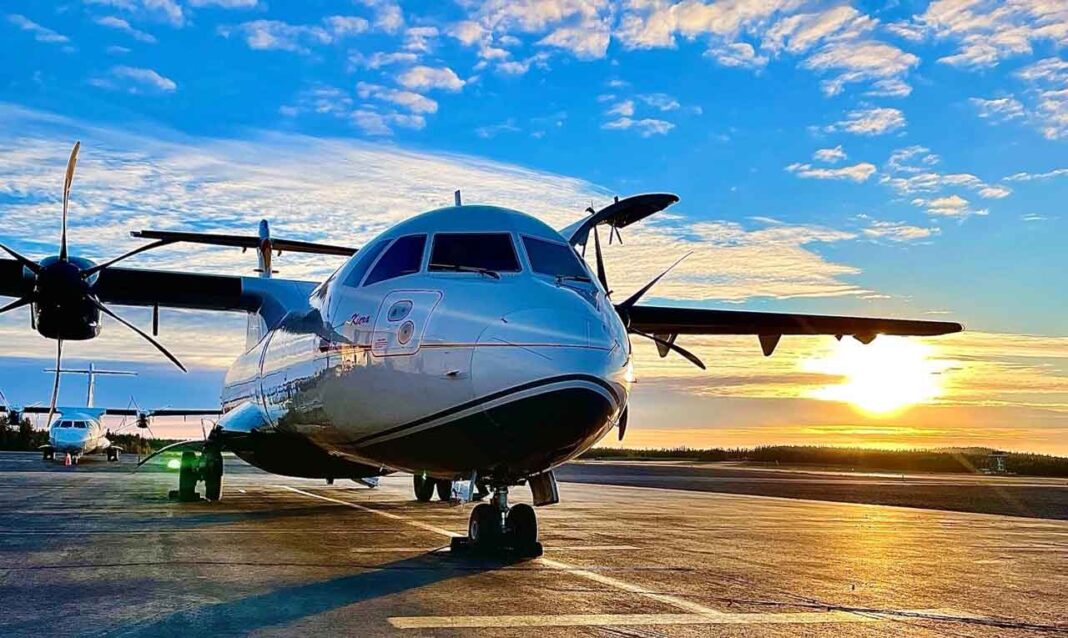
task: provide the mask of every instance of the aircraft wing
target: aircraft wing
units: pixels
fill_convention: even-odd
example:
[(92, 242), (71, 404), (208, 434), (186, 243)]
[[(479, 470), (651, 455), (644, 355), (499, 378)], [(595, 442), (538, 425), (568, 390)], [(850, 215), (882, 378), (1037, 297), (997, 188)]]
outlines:
[[(106, 304), (190, 309), (216, 311), (260, 312), (270, 325), (292, 308), (306, 307), (308, 298), (316, 286), (315, 282), (141, 269), (110, 267), (99, 272), (92, 289), (95, 296)], [(22, 298), (31, 292), (32, 279), (24, 276), (22, 265), (15, 260), (1, 259), (0, 264), (0, 296)]]
[(782, 335), (817, 335), (852, 336), (866, 344), (879, 335), (920, 336), (934, 336), (958, 332), (963, 329), (962, 324), (950, 322), (801, 314), (707, 309), (679, 308), (642, 305), (629, 307), (626, 311), (630, 329), (652, 334), (668, 336), (673, 343), (675, 334), (731, 335), (758, 335), (766, 355), (770, 355)]
[(104, 414), (111, 416), (135, 416), (144, 415), (149, 417), (172, 416), (217, 416), (222, 414), (222, 411), (218, 409), (175, 409), (167, 408), (161, 409), (139, 410), (131, 408), (104, 408)]

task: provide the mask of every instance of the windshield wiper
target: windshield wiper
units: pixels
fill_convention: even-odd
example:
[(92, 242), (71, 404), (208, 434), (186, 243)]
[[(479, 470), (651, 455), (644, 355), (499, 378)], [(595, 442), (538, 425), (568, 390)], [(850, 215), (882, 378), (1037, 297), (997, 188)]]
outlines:
[(446, 264), (432, 263), (428, 265), (428, 269), (433, 270), (448, 270), (460, 272), (469, 272), (481, 274), (496, 279), (501, 279), (500, 274), (495, 271), (486, 268), (471, 266), (467, 266), (455, 264)]
[(590, 277), (583, 275), (557, 275), (556, 278), (557, 283), (560, 283), (564, 281), (577, 281), (587, 283), (592, 283), (592, 279)]

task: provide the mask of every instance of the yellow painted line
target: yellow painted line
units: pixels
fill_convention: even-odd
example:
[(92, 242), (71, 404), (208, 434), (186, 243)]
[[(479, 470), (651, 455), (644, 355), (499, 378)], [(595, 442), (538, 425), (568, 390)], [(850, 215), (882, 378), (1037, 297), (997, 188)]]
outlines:
[(851, 612), (822, 612), (710, 614), (600, 614), (469, 616), (405, 616), (388, 618), (388, 622), (398, 629), (502, 628), (583, 626), (587, 627), (610, 626), (667, 625), (781, 624), (811, 624), (880, 622), (881, 618), (859, 615)]

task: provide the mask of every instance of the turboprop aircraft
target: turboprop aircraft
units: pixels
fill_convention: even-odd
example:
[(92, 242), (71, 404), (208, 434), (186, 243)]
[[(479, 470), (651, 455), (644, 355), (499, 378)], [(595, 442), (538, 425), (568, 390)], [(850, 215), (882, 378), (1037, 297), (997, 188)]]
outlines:
[(77, 465), (82, 456), (103, 452), (109, 462), (117, 462), (123, 449), (109, 439), (110, 431), (103, 422), (103, 416), (136, 416), (138, 428), (147, 428), (149, 419), (155, 416), (190, 416), (195, 415), (210, 416), (219, 414), (219, 410), (169, 410), (145, 411), (128, 408), (103, 408), (94, 406), (96, 375), (119, 376), (136, 376), (135, 372), (99, 369), (92, 362), (86, 369), (57, 368), (44, 370), (58, 376), (62, 374), (87, 374), (87, 393), (85, 406), (58, 406), (47, 408), (36, 406), (19, 407), (5, 403), (0, 404), (0, 412), (7, 412), (9, 422), (18, 422), (23, 414), (49, 414), (49, 443), (38, 447), (45, 461), (54, 460), (58, 454), (65, 459), (69, 456), (71, 464)]
[[(247, 313), (246, 349), (230, 368), (221, 394), (223, 415), (206, 440), (187, 443), (202, 451), (196, 463), (183, 463), (180, 484), (205, 480), (208, 499), (220, 498), (224, 449), (271, 473), (328, 479), (369, 477), (395, 470), (413, 473), (418, 497), (429, 498), (428, 490), (451, 481), (488, 485), (493, 499), (472, 509), (466, 545), (509, 548), (527, 556), (541, 553), (534, 509), (524, 503), (508, 506), (508, 488), (529, 484), (536, 507), (559, 501), (553, 468), (587, 450), (613, 428), (625, 435), (632, 378), (631, 337), (653, 340), (662, 357), (675, 352), (703, 369), (702, 360), (675, 342), (680, 334), (754, 335), (769, 356), (782, 335), (849, 335), (867, 344), (878, 335), (939, 335), (962, 330), (958, 323), (666, 307), (638, 303), (667, 271), (622, 300), (613, 299), (603, 262), (598, 229), (607, 225), (610, 242), (621, 230), (679, 201), (674, 194), (646, 194), (619, 200), (559, 231), (520, 211), (485, 205), (456, 205), (427, 212), (395, 225), (358, 249), (273, 239), (265, 222), (256, 237), (151, 231), (132, 233), (152, 242), (101, 264), (69, 254), (66, 238), (68, 199), (78, 147), (74, 145), (64, 183), (62, 231), (58, 255), (35, 261), (1, 245), (15, 260), (0, 261), (0, 294), (17, 298), (0, 311), (30, 305), (31, 325), (42, 335), (56, 340), (59, 359), (64, 340), (96, 337), (104, 313), (134, 330), (181, 368), (177, 358), (146, 333), (118, 316), (108, 304), (153, 307), (153, 334), (158, 333), (158, 307)], [(120, 261), (147, 250), (183, 241), (256, 249), (259, 257), (259, 277), (196, 274), (114, 267)], [(272, 278), (271, 253), (285, 250), (348, 256), (348, 260), (322, 283)], [(593, 235), (595, 269), (579, 257)]]

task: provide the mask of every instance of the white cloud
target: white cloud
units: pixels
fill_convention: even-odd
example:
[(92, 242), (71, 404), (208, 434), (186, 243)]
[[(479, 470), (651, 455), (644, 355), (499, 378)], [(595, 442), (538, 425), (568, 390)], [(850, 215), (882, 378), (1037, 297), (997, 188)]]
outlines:
[[(923, 171), (940, 162), (940, 156), (930, 152), (930, 149), (919, 145), (914, 145), (894, 150), (886, 163), (886, 169), (891, 172), (906, 173), (914, 173)], [(916, 159), (922, 166), (916, 166), (911, 162)]]
[(567, 50), (571, 52), (580, 59), (597, 59), (605, 57), (610, 39), (610, 32), (608, 22), (593, 20), (577, 25), (559, 27), (538, 41), (538, 45), (554, 47)]
[(9, 14), (7, 17), (9, 22), (22, 30), (33, 34), (35, 40), (39, 42), (53, 44), (67, 44), (70, 40), (68, 37), (41, 25), (31, 20), (20, 14)]
[(864, 41), (846, 41), (831, 43), (802, 61), (801, 67), (811, 70), (836, 73), (835, 77), (821, 83), (824, 93), (828, 95), (838, 95), (846, 84), (867, 81), (877, 81), (896, 80), (892, 85), (883, 84), (885, 94), (887, 87), (892, 87), (891, 93), (895, 95), (908, 94), (909, 89), (900, 78), (919, 62), (919, 57), (886, 43), (868, 40)]
[(848, 180), (859, 183), (866, 181), (876, 172), (876, 167), (872, 164), (863, 162), (854, 165), (837, 168), (814, 167), (809, 164), (795, 163), (787, 166), (786, 170), (803, 178), (844, 180)]
[(601, 128), (612, 130), (620, 130), (635, 129), (643, 137), (650, 137), (654, 135), (665, 135), (676, 126), (672, 123), (664, 120), (652, 118), (634, 119), (630, 117), (621, 117), (604, 123)]
[(987, 185), (979, 188), (978, 193), (982, 198), (989, 199), (1000, 199), (1009, 195), (1012, 191), (1006, 187), (998, 185)]
[(484, 139), (490, 139), (502, 133), (511, 132), (518, 132), (522, 130), (515, 124), (514, 118), (510, 118), (504, 122), (492, 125), (477, 127), (475, 130), (476, 135)]
[(1043, 0), (1014, 0), (1010, 2), (995, 2), (972, 0), (938, 0), (929, 4), (924, 13), (913, 18), (912, 26), (937, 38), (956, 41), (957, 52), (939, 59), (941, 63), (970, 68), (994, 67), (1003, 59), (1017, 55), (1030, 54), (1036, 42), (1045, 41), (1055, 43), (1068, 41), (1068, 7), (1062, 2)]
[(399, 65), (409, 65), (417, 62), (420, 56), (411, 52), (376, 52), (366, 57), (362, 52), (353, 52), (349, 58), (349, 62), (355, 66), (361, 66), (370, 69), (378, 69), (386, 66)]
[(438, 106), (437, 102), (416, 92), (395, 89), (365, 82), (358, 82), (357, 87), (357, 93), (362, 99), (376, 98), (405, 108), (414, 113), (436, 113)]
[(884, 107), (878, 108), (874, 107), (854, 110), (847, 113), (845, 119), (826, 127), (827, 132), (842, 131), (862, 135), (879, 135), (891, 132), (904, 127), (906, 123), (904, 115), (899, 109)]
[(605, 112), (607, 115), (614, 116), (630, 117), (634, 115), (635, 111), (635, 106), (633, 100), (625, 100), (615, 104)]
[(172, 93), (177, 89), (177, 84), (171, 79), (162, 75), (153, 69), (120, 65), (111, 68), (108, 76), (103, 76), (90, 79), (89, 83), (100, 88), (115, 90), (125, 90), (132, 94)]
[(195, 7), (206, 7), (211, 6), (226, 9), (248, 9), (257, 7), (259, 3), (258, 0), (187, 0), (189, 5)]
[(102, 26), (122, 31), (139, 41), (147, 43), (155, 43), (156, 39), (153, 35), (135, 28), (126, 20), (115, 16), (106, 16), (95, 19), (95, 22)]
[(360, 108), (350, 114), (352, 121), (368, 135), (385, 136), (392, 135), (394, 126), (418, 130), (425, 127), (425, 119), (422, 115), (412, 114), (405, 114), (397, 112), (383, 112), (370, 108)]
[(405, 23), (403, 12), (398, 3), (394, 0), (356, 0), (373, 10), (375, 15), (374, 26), (385, 33), (394, 34), (400, 31), (403, 27)]
[(940, 229), (936, 227), (921, 227), (898, 221), (887, 221), (871, 219), (864, 216), (860, 216), (868, 221), (868, 226), (861, 230), (863, 235), (874, 239), (884, 239), (896, 242), (904, 242), (930, 238), (932, 236), (940, 233)]
[(970, 98), (969, 101), (977, 108), (979, 117), (984, 118), (989, 118), (1001, 121), (1024, 117), (1025, 113), (1024, 107), (1019, 101), (1012, 97), (1003, 97), (1001, 98), (988, 99), (978, 98)]
[(679, 103), (674, 97), (664, 93), (653, 93), (649, 94), (643, 94), (636, 96), (642, 101), (650, 107), (663, 111), (671, 111), (676, 110), (681, 107)]
[(232, 27), (221, 27), (218, 32), (227, 37), (234, 32), (240, 34), (250, 48), (258, 50), (281, 50), (305, 54), (309, 53), (312, 46), (329, 44), (353, 35), (365, 32), (369, 25), (367, 20), (359, 17), (334, 15), (323, 18), (321, 25), (299, 24), (291, 24), (283, 21), (263, 19), (245, 22)]
[(759, 55), (751, 44), (743, 42), (734, 42), (736, 43), (718, 44), (710, 46), (705, 55), (714, 59), (720, 64), (727, 67), (754, 68), (760, 68), (766, 65), (768, 61), (767, 56)]
[(461, 90), (465, 84), (464, 80), (460, 79), (452, 69), (447, 67), (436, 68), (423, 65), (419, 65), (406, 70), (397, 77), (397, 82), (406, 88), (417, 91), (426, 91), (437, 89), (453, 92)]
[(813, 153), (813, 159), (819, 161), (833, 164), (848, 158), (841, 145), (837, 146), (832, 148), (819, 149)]
[(988, 210), (971, 210), (969, 201), (957, 195), (951, 195), (942, 197), (927, 199), (918, 198), (913, 200), (912, 204), (926, 208), (929, 214), (938, 216), (955, 217), (961, 218), (973, 215), (988, 215)]
[(784, 51), (794, 54), (800, 54), (827, 40), (839, 40), (854, 39), (874, 28), (877, 21), (849, 6), (838, 6), (819, 13), (797, 14), (783, 18), (770, 27), (764, 34), (762, 46), (776, 53)]
[(1047, 180), (1057, 177), (1068, 176), (1068, 168), (1062, 168), (1040, 173), (1035, 173), (1019, 172), (1004, 178), (1004, 181), (1022, 181)]
[(413, 51), (419, 53), (430, 53), (433, 41), (439, 36), (439, 30), (435, 27), (427, 26), (408, 28), (404, 34), (405, 40), (403, 46), (404, 50)]

